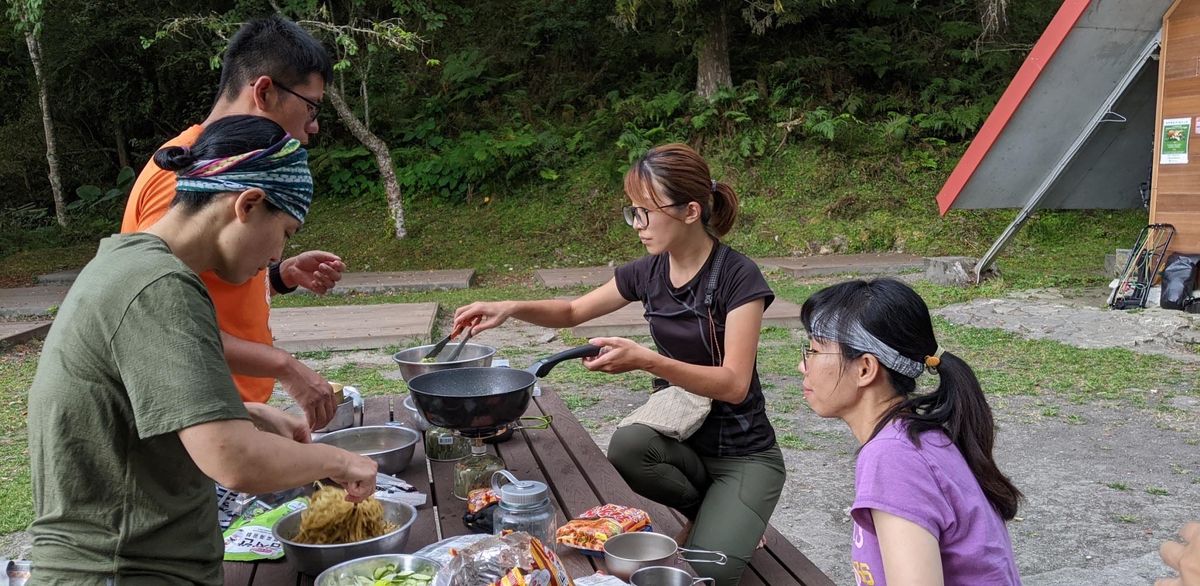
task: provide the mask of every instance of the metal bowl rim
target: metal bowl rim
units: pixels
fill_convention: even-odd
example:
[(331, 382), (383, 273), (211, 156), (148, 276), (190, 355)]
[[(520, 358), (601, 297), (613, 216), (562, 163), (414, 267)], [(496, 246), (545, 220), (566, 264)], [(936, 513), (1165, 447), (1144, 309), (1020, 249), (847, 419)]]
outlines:
[(431, 558), (414, 554), (394, 553), (386, 553), (347, 560), (334, 565), (321, 572), (314, 580), (314, 584), (320, 584), (324, 578), (333, 579), (332, 571), (345, 569), (343, 567), (365, 562), (380, 560), (384, 558), (392, 559), (397, 558), (402, 558), (422, 561), (427, 563), (435, 568), (434, 574), (439, 573), (445, 566), (439, 562)]
[[(411, 514), (405, 523), (393, 530), (380, 536), (360, 541), (338, 544), (310, 544), (298, 542), (282, 537), (278, 532), (277, 528), (283, 521), (304, 513), (307, 509), (298, 510), (288, 514), (281, 518), (272, 527), (272, 534), (280, 542), (294, 547), (315, 549), (320, 550), (361, 546), (383, 540), (409, 530), (417, 518), (418, 514), (416, 508), (409, 504), (389, 499), (376, 497), (380, 501), (386, 501), (387, 504), (396, 506), (402, 510), (406, 510)], [(399, 554), (386, 554), (390, 555), (401, 555)]]
[[(606, 558), (612, 558), (619, 561), (635, 563), (645, 563), (665, 560), (677, 554), (680, 546), (668, 535), (652, 532), (640, 531), (616, 535), (606, 541), (603, 551)], [(674, 548), (664, 555), (655, 557), (633, 558), (626, 557), (608, 551), (608, 545), (615, 541), (619, 544), (625, 542), (637, 543), (639, 540), (645, 542), (660, 542), (666, 546), (668, 542), (674, 544)], [(643, 537), (625, 537), (639, 535)]]
[[(407, 360), (400, 358), (401, 355), (414, 351), (427, 351), (433, 348), (436, 344), (430, 344), (408, 348), (395, 353), (392, 357), (393, 361), (401, 365), (424, 366), (438, 365), (441, 366), (449, 366), (482, 360), (495, 355), (497, 348), (487, 345), (468, 342), (463, 349), (473, 348), (481, 348), (487, 350), (484, 354), (467, 359), (463, 359), (446, 362), (424, 362)], [(449, 343), (445, 349), (451, 349)]]
[(373, 451), (353, 452), (368, 457), (381, 455), (391, 452), (403, 450), (413, 446), (424, 437), (421, 433), (409, 427), (402, 425), (370, 425), (372, 426), (351, 427), (327, 433), (320, 438), (312, 441), (317, 443), (321, 443), (342, 449), (346, 449), (324, 440), (339, 434), (348, 435), (352, 433), (362, 433), (362, 430), (368, 430), (373, 431), (378, 429), (399, 430), (411, 434), (412, 439), (406, 443), (396, 447)]

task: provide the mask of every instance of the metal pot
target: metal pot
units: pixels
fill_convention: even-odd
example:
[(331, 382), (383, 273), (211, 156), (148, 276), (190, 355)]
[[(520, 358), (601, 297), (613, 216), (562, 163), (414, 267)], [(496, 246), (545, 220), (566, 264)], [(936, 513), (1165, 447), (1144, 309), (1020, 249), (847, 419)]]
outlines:
[(345, 544), (314, 545), (295, 542), (294, 538), (299, 532), (303, 510), (292, 512), (280, 519), (272, 529), (273, 536), (282, 544), (287, 559), (300, 572), (314, 576), (335, 565), (353, 559), (400, 551), (406, 547), (411, 526), (417, 517), (417, 510), (410, 505), (381, 498), (380, 502), (384, 509), (384, 518), (398, 528), (382, 536), (371, 539)]
[(658, 566), (649, 566), (641, 569), (633, 573), (628, 580), (632, 586), (692, 586), (705, 583), (712, 584), (717, 582), (712, 578), (695, 578), (685, 571), (674, 567)]
[(419, 411), (432, 425), (457, 430), (466, 435), (486, 436), (519, 419), (525, 412), (531, 397), (531, 391), (538, 378), (547, 374), (555, 365), (566, 360), (598, 355), (602, 347), (586, 344), (540, 360), (526, 370), (497, 367), (458, 368), (427, 373), (408, 381), (409, 390)]
[[(604, 545), (604, 560), (609, 573), (623, 580), (629, 580), (633, 573), (642, 568), (654, 566), (666, 566), (674, 563), (674, 558), (678, 555), (681, 560), (693, 563), (711, 563), (723, 566), (727, 561), (727, 556), (720, 552), (705, 550), (680, 548), (673, 538), (662, 534), (650, 532), (633, 532), (616, 535), (607, 540)], [(711, 555), (713, 559), (688, 558), (685, 554)]]
[[(342, 394), (343, 398), (339, 403), (332, 418), (325, 427), (314, 431), (318, 433), (326, 433), (341, 430), (354, 426), (357, 422), (361, 425), (363, 414), (363, 400), (355, 387), (347, 386), (342, 388)], [(300, 406), (296, 404), (291, 404), (283, 410), (287, 413), (304, 418), (305, 414)]]
[(412, 429), (400, 426), (389, 425), (385, 426), (367, 426), (347, 429), (329, 433), (313, 441), (330, 445), (368, 457), (378, 464), (379, 472), (386, 474), (395, 474), (404, 470), (413, 458), (416, 443), (422, 439), (422, 435)]
[[(420, 375), (443, 370), (470, 367), (490, 367), (496, 349), (492, 347), (473, 343), (467, 343), (457, 359), (451, 362), (421, 362), (424, 355), (435, 345), (425, 345), (407, 349), (394, 354), (393, 359), (399, 367), (403, 380), (407, 382)], [(442, 352), (448, 355), (451, 349), (447, 349)]]

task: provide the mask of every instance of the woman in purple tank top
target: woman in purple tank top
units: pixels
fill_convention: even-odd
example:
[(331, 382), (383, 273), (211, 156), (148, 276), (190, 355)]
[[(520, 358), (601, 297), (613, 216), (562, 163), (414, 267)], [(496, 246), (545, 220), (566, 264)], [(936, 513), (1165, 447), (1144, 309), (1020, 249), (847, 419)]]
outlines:
[[(858, 586), (949, 584), (1002, 586), (1021, 584), (1005, 522), (1015, 516), (1021, 493), (998, 468), (993, 458), (994, 428), (992, 414), (974, 372), (962, 359), (939, 348), (926, 304), (910, 287), (894, 279), (845, 282), (817, 292), (803, 304), (801, 317), (810, 339), (799, 368), (805, 375), (802, 392), (816, 414), (843, 419), (861, 444), (856, 463), (851, 561)], [(927, 373), (938, 378), (936, 390), (917, 390), (916, 378)]]

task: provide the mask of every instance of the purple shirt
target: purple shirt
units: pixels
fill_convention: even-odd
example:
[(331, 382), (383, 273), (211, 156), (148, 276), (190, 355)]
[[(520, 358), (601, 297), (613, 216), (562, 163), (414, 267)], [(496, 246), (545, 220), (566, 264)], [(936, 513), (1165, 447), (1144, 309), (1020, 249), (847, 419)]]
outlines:
[(851, 559), (858, 586), (886, 586), (881, 553), (871, 514), (872, 508), (889, 513), (919, 525), (935, 537), (939, 542), (945, 585), (977, 585), (1000, 586), (1021, 584), (1006, 524), (984, 494), (962, 455), (946, 434), (939, 430), (926, 431), (920, 435), (920, 449), (907, 438), (905, 423), (896, 421), (886, 427), (863, 447), (857, 459), (855, 485), (856, 497), (850, 514), (854, 522)]

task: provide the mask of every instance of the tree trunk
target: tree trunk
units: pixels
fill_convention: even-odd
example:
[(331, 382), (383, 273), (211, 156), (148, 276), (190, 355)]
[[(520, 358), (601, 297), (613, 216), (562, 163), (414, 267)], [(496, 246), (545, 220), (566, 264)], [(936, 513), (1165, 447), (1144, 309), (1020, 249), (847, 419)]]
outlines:
[(328, 91), (329, 98), (341, 120), (359, 141), (374, 154), (384, 184), (389, 211), (394, 221), (396, 238), (401, 239), (406, 236), (403, 207), (400, 188), (388, 146), (384, 141), (368, 130), (347, 105), (338, 86), (331, 84)]
[(122, 127), (117, 123), (114, 132), (114, 137), (118, 160), (118, 165), (119, 169), (132, 166), (130, 162), (127, 143)]
[(46, 145), (46, 153), (49, 170), (48, 176), (51, 186), (55, 209), (56, 219), (61, 226), (67, 226), (68, 222), (66, 212), (66, 208), (61, 185), (61, 180), (53, 121), (51, 117), (47, 83), (42, 73), (40, 40), (30, 31), (26, 31), (25, 38), (33, 67), (40, 100)]
[(719, 3), (714, 9), (715, 15), (708, 21), (704, 37), (697, 45), (698, 70), (696, 91), (699, 96), (707, 99), (711, 97), (721, 88), (732, 87), (731, 71), (729, 57), (728, 23), (724, 6)]

